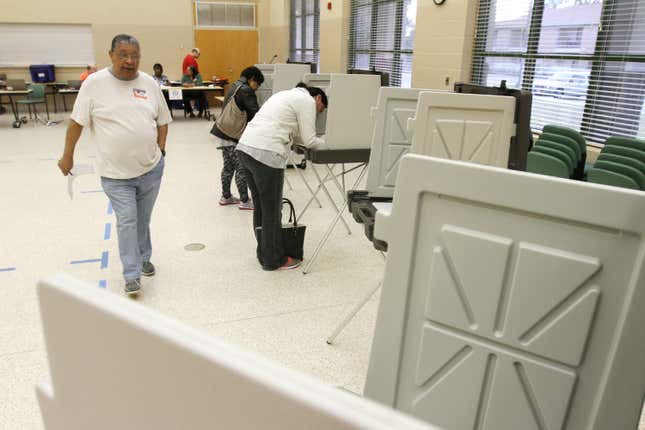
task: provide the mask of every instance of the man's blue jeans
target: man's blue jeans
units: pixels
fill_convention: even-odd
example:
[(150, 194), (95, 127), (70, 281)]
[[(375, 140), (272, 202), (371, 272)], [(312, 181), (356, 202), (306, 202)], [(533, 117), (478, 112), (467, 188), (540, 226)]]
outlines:
[(120, 258), (123, 266), (123, 276), (126, 281), (136, 279), (140, 277), (143, 262), (150, 261), (152, 250), (149, 226), (152, 212), (159, 190), (164, 168), (164, 158), (162, 157), (158, 164), (148, 173), (132, 179), (114, 179), (101, 177), (102, 186), (111, 203), (117, 218), (117, 227)]

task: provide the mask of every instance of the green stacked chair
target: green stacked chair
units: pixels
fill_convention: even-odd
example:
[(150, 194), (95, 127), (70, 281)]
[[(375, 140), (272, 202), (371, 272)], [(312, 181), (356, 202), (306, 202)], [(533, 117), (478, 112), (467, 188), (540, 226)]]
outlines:
[(641, 189), (633, 178), (616, 172), (593, 167), (595, 168), (590, 169), (588, 173), (587, 181), (591, 183), (595, 183), (639, 190)]
[(598, 160), (594, 165), (594, 169), (600, 169), (610, 171), (624, 175), (629, 177), (635, 181), (641, 190), (645, 189), (645, 173), (644, 173), (636, 168), (624, 164), (603, 160)]
[(607, 145), (602, 149), (601, 154), (612, 154), (631, 158), (645, 163), (645, 151), (638, 150), (631, 147)]
[(578, 165), (573, 177), (577, 179), (582, 179), (584, 176), (584, 172), (586, 161), (586, 155), (587, 151), (585, 138), (577, 131), (573, 129), (556, 125), (545, 125), (543, 129), (543, 134), (552, 134), (566, 137), (575, 141), (578, 146), (581, 157)]
[(47, 115), (47, 120), (50, 119), (49, 115), (48, 106), (45, 97), (45, 85), (39, 84), (31, 84), (28, 88), (32, 91), (28, 94), (27, 99), (16, 101), (17, 106), (20, 105), (27, 105), (29, 112), (30, 119), (32, 116), (32, 107), (33, 109), (34, 117), (38, 120), (38, 113), (36, 109), (36, 105), (40, 104), (44, 104)]
[(604, 160), (598, 160), (588, 172), (588, 181), (591, 182), (617, 186), (639, 190), (645, 190), (645, 173), (635, 167), (615, 162)]
[(567, 157), (562, 157), (545, 153), (550, 149), (546, 148), (539, 149), (534, 146), (532, 150), (527, 155), (527, 172), (535, 173), (564, 178), (569, 178), (571, 174), (572, 168), (563, 160)]
[(584, 168), (586, 157), (586, 148), (584, 152), (585, 156), (583, 158), (583, 153), (578, 142), (574, 139), (561, 134), (551, 133), (542, 133), (537, 141), (544, 140), (559, 143), (568, 147), (575, 155), (575, 165), (574, 172), (572, 176), (575, 179), (583, 179)]
[(607, 138), (605, 142), (605, 146), (613, 146), (626, 147), (645, 152), (645, 141), (637, 139), (618, 136), (612, 136)]
[(533, 151), (540, 153), (549, 155), (555, 157), (564, 162), (567, 168), (567, 178), (569, 178), (573, 172), (574, 166), (572, 159), (569, 154), (565, 153), (560, 149), (549, 145), (550, 142), (541, 142), (539, 145), (535, 144), (532, 150)]
[(587, 180), (588, 182), (627, 188), (638, 190), (640, 189), (637, 183), (630, 177), (618, 173), (597, 168), (593, 168), (589, 170)]
[(645, 141), (636, 139), (616, 136), (612, 136), (607, 139), (603, 148), (596, 162), (588, 173), (588, 181), (593, 182), (641, 190), (645, 190)]
[(575, 131), (561, 127), (550, 127), (554, 133), (543, 133), (534, 145), (529, 154), (533, 153), (535, 154), (530, 156), (531, 162), (527, 164), (527, 171), (542, 174), (566, 178), (582, 177), (576, 174), (580, 168), (582, 157), (581, 149), (577, 141), (573, 138), (568, 136)]
[(636, 158), (608, 153), (603, 150), (599, 156), (597, 161), (607, 161), (629, 166), (636, 169), (645, 174), (645, 162), (640, 160)]
[(574, 171), (577, 166), (578, 162), (578, 154), (569, 146), (565, 144), (558, 142), (542, 138), (541, 138), (535, 143), (534, 148), (539, 148), (546, 147), (557, 150), (561, 153), (563, 153), (572, 169), (569, 176), (573, 175)]

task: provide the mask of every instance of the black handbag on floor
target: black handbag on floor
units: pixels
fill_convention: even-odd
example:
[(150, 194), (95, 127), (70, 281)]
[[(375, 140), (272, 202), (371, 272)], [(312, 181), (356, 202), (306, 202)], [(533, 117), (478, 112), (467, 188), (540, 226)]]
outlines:
[[(290, 212), (288, 224), (283, 224), (281, 229), (283, 242), (283, 247), (286, 255), (299, 260), (303, 260), (303, 250), (306, 227), (307, 226), (297, 223), (295, 209), (292, 203), (289, 199), (283, 198), (282, 203), (290, 206)], [(261, 239), (261, 231), (262, 227), (257, 227), (255, 232), (260, 244)]]

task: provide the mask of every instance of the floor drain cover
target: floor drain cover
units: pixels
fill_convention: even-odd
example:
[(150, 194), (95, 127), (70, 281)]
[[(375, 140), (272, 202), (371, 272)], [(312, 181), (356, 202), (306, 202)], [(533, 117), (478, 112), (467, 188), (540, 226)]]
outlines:
[(186, 245), (185, 245), (184, 249), (188, 251), (199, 251), (204, 249), (205, 247), (205, 245), (200, 243), (191, 243)]

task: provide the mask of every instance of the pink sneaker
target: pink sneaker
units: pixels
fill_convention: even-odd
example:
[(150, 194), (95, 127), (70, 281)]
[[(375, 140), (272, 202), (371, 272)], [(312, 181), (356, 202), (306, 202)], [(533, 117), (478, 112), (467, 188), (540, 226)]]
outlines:
[(287, 270), (294, 269), (300, 266), (302, 262), (301, 260), (295, 259), (291, 257), (288, 257), (287, 261), (279, 268), (276, 270)]
[(241, 210), (254, 210), (254, 206), (253, 202), (250, 198), (245, 202), (240, 202), (238, 207), (240, 211)]
[(219, 201), (219, 205), (224, 206), (228, 205), (232, 205), (240, 203), (240, 200), (232, 195), (228, 198), (221, 197)]

